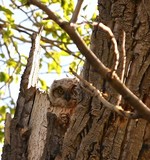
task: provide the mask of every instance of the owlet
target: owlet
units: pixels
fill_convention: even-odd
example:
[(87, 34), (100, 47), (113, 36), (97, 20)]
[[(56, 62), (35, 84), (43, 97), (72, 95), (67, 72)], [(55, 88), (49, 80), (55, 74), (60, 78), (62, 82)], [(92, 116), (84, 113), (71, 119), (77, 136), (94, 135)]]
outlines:
[(77, 104), (77, 93), (76, 88), (79, 82), (78, 81), (76, 78), (65, 78), (58, 80), (54, 80), (50, 88), (49, 98), (51, 103), (50, 112), (54, 113), (60, 119), (60, 123), (62, 123), (64, 125), (68, 124), (71, 116)]

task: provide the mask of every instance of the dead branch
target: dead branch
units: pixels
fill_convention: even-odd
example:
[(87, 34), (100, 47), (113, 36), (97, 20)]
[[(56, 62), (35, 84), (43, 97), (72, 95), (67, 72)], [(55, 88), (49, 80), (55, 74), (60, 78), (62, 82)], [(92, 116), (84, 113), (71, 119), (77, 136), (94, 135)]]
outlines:
[(33, 41), (32, 42), (32, 47), (30, 51), (30, 57), (29, 55), (27, 66), (22, 77), (21, 84), (21, 86), (26, 87), (24, 88), (25, 90), (31, 87), (35, 87), (37, 83), (37, 79), (38, 75), (37, 77), (38, 71), (40, 69), (36, 68), (40, 66), (36, 64), (40, 63), (39, 62), (40, 50), (40, 41), (42, 28), (40, 28), (39, 31), (39, 33), (34, 33), (32, 37)]
[(114, 47), (114, 51), (116, 60), (115, 59), (115, 64), (112, 70), (115, 71), (117, 70), (119, 63), (119, 52), (117, 42), (113, 33), (110, 28), (105, 25), (102, 23), (95, 22), (94, 21), (93, 26), (97, 26), (97, 25), (102, 29), (108, 33), (111, 39), (112, 43)]
[(126, 39), (126, 35), (125, 31), (123, 31), (122, 44), (122, 60), (123, 58), (122, 62), (123, 60), (122, 65), (122, 69), (121, 78), (120, 78), (123, 83), (124, 81), (125, 70), (126, 64), (126, 54), (125, 45)]
[[(125, 68), (126, 66), (126, 54), (125, 45), (126, 35), (125, 31), (122, 31), (122, 37), (123, 35), (122, 40), (122, 70), (120, 79), (123, 84), (124, 82)], [(121, 95), (118, 95), (118, 99), (117, 104), (119, 105), (121, 101), (122, 97)]]
[[(80, 51), (86, 58), (87, 60), (95, 69), (103, 78), (107, 80), (116, 91), (121, 94), (126, 101), (141, 115), (141, 118), (145, 119), (149, 121), (150, 121), (150, 109), (135, 95), (123, 84), (115, 72), (113, 72), (102, 63), (96, 56), (87, 46), (83, 40), (73, 27), (67, 22), (60, 19), (45, 5), (36, 0), (30, 0), (29, 2), (34, 5), (38, 7), (46, 13), (50, 19), (54, 21), (67, 33), (74, 42)], [(103, 26), (102, 23), (99, 23), (99, 26)]]
[(70, 70), (74, 76), (76, 76), (82, 83), (83, 81), (84, 87), (83, 85), (81, 86), (85, 91), (90, 93), (93, 97), (97, 97), (100, 101), (101, 102), (102, 102), (104, 106), (112, 110), (113, 111), (117, 112), (119, 115), (128, 117), (129, 118), (135, 117), (136, 116), (132, 116), (135, 114), (129, 111), (125, 111), (121, 106), (112, 104), (105, 99), (100, 91), (97, 89), (90, 83), (84, 79), (75, 72), (70, 68)]
[[(17, 102), (16, 111), (14, 117), (10, 123), (10, 119), (9, 115), (7, 115), (5, 131), (5, 140), (6, 140), (3, 148), (4, 151), (2, 157), (5, 157), (5, 153), (7, 153), (8, 160), (9, 159), (24, 159), (24, 155), (26, 155), (27, 151), (28, 139), (30, 135), (31, 131), (31, 124), (30, 127), (31, 121), (31, 112), (33, 112), (33, 106), (35, 98), (36, 92), (37, 94), (36, 87), (38, 75), (39, 59), (39, 53), (41, 32), (42, 28), (41, 28), (38, 33), (34, 33), (32, 37), (32, 44), (29, 57), (28, 60), (25, 70), (22, 76), (20, 87), (20, 91)], [(46, 110), (47, 112), (47, 108), (43, 108)], [(45, 118), (46, 120), (46, 116), (44, 114)], [(7, 152), (9, 149), (9, 155), (8, 152)], [(43, 106), (40, 104), (39, 102), (40, 106)], [(42, 113), (41, 112), (37, 112), (40, 113)], [(43, 115), (44, 111), (42, 114)], [(17, 155), (22, 155), (20, 156)]]

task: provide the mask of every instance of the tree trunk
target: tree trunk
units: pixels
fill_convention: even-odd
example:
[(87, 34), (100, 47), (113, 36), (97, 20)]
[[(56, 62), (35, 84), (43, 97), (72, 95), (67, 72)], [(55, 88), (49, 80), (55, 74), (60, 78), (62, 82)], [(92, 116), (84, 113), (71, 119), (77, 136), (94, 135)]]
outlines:
[[(82, 103), (78, 106), (78, 110), (73, 117), (73, 121), (68, 129), (64, 139), (63, 152), (63, 159), (68, 159), (85, 160), (92, 159), (127, 160), (135, 160), (139, 159), (146, 160), (150, 159), (150, 126), (148, 122), (142, 119), (136, 120), (131, 120), (120, 116), (106, 108), (103, 104), (99, 103), (97, 99), (87, 96)], [(121, 0), (112, 2), (112, 1), (99, 0), (98, 6), (99, 12), (99, 16), (98, 20), (111, 28), (117, 40), (120, 53), (120, 59), (119, 68), (117, 71), (118, 75), (121, 76), (123, 59), (122, 51), (123, 31), (126, 33), (126, 64), (124, 81), (128, 88), (135, 94), (150, 108), (150, 54), (149, 17), (150, 13), (148, 9), (150, 6), (150, 1), (125, 1)], [(95, 27), (93, 33), (91, 40), (91, 49), (104, 64), (109, 68), (113, 68), (115, 61), (112, 44), (108, 34), (101, 29)], [(94, 68), (92, 68), (88, 62), (84, 66), (83, 74), (85, 79), (91, 82), (94, 86), (102, 91), (107, 95), (107, 99), (113, 104), (117, 104), (118, 99), (118, 95), (112, 87), (100, 76), (96, 73)], [(121, 105), (126, 110), (133, 110), (131, 105), (130, 107), (127, 102), (122, 100)]]
[[(150, 159), (150, 124), (144, 119), (134, 120), (119, 116), (105, 107), (97, 98), (92, 96), (84, 90), (81, 91), (81, 99), (72, 118), (68, 129), (61, 128), (57, 122), (57, 117), (52, 113), (47, 114), (47, 110), (50, 106), (47, 94), (39, 92), (36, 88), (37, 74), (30, 73), (25, 70), (22, 80), (20, 93), (17, 104), (15, 116), (11, 121), (11, 123), (7, 122), (6, 130), (10, 127), (10, 134), (5, 134), (5, 144), (3, 148), (2, 160), (32, 160), (56, 160), (60, 159), (67, 160), (97, 160), (101, 159), (118, 160), (146, 160)], [(108, 0), (99, 0), (98, 6), (99, 12), (99, 16), (98, 20), (111, 28), (117, 40), (120, 53), (120, 59), (119, 68), (116, 73), (121, 77), (122, 71), (123, 57), (122, 52), (123, 30), (126, 34), (126, 62), (124, 80), (127, 87), (135, 94), (150, 108), (150, 54), (149, 17), (150, 13), (149, 10), (150, 4), (149, 0), (136, 0), (138, 1), (130, 0), (125, 1), (121, 0), (114, 1)], [(99, 28), (95, 27), (91, 39), (91, 49), (102, 62), (109, 68), (113, 68), (115, 62), (115, 58), (112, 45), (108, 33)], [(95, 70), (88, 62), (86, 62), (83, 71), (83, 77), (104, 93), (110, 103), (117, 104), (119, 95)], [(125, 110), (133, 110), (132, 106), (129, 106), (127, 102), (123, 100), (120, 103)], [(27, 67), (31, 71), (32, 67), (37, 71), (36, 66), (35, 66), (29, 67), (29, 61)], [(31, 85), (32, 80), (34, 83)], [(29, 80), (31, 76), (33, 78)]]

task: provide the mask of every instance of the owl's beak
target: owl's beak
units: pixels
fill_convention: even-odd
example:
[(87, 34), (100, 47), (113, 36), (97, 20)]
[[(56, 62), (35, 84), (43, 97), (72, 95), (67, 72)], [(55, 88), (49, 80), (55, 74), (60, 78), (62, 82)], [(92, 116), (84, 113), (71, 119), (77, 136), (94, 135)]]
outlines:
[(65, 92), (64, 95), (64, 100), (65, 98), (68, 102), (71, 98), (70, 93), (69, 92)]

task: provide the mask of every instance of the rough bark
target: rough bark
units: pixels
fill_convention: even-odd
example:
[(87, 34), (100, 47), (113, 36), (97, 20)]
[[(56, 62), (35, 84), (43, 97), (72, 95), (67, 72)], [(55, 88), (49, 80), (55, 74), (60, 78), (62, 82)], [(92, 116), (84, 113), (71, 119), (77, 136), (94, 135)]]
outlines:
[(40, 93), (36, 88), (37, 81), (38, 77), (39, 59), (40, 41), (40, 34), (33, 34), (32, 39), (32, 45), (31, 49), (26, 68), (22, 76), (20, 87), (20, 92), (18, 97), (16, 109), (14, 117), (11, 121), (10, 119), (10, 125), (7, 125), (5, 131), (5, 136), (7, 139), (5, 138), (5, 143), (3, 149), (2, 159), (5, 160), (19, 160), (34, 159), (38, 159), (43, 152), (44, 144), (45, 146), (46, 132), (46, 125), (47, 127), (46, 115), (48, 106), (49, 106), (46, 94), (40, 94)]
[[(134, 160), (141, 159), (150, 159), (150, 127), (148, 122), (142, 119), (134, 120), (127, 119), (119, 116), (107, 109), (93, 97), (90, 98), (84, 97), (84, 101), (88, 103), (85, 105), (81, 102), (76, 113), (73, 118), (73, 121), (65, 136), (63, 151), (63, 159), (74, 159), (78, 160), (85, 159), (83, 160), (94, 159), (122, 159)], [(126, 57), (127, 61), (125, 71), (125, 84), (150, 108), (150, 57), (149, 19), (149, 13), (150, 1), (130, 1), (132, 0), (124, 1), (121, 0), (117, 1), (110, 1), (100, 0), (98, 4), (99, 14), (98, 20), (111, 28), (117, 40), (121, 57), (122, 31), (126, 31)], [(100, 29), (94, 28), (93, 34), (91, 40), (91, 49), (104, 64), (110, 68), (113, 68), (115, 61), (112, 45), (107, 33)], [(89, 63), (85, 63), (83, 72), (84, 78), (94, 84), (95, 86), (108, 95), (108, 100), (113, 103), (117, 103), (117, 99), (118, 95), (115, 90), (111, 88), (109, 84), (100, 76), (95, 71), (90, 65)], [(133, 110), (132, 106), (129, 106), (128, 103), (122, 100), (121, 105), (128, 110)], [(120, 62), (119, 67), (117, 71), (118, 75), (121, 75), (122, 69), (122, 62)]]

